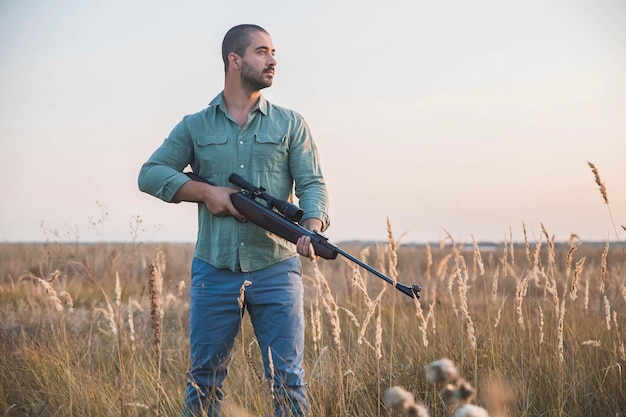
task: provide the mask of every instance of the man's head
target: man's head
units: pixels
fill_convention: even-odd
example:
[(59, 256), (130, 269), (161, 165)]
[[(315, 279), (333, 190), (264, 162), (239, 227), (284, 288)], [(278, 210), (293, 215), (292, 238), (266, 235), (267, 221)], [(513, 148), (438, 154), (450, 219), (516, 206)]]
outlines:
[(248, 91), (257, 91), (272, 85), (276, 61), (274, 57), (275, 50), (269, 33), (259, 26), (250, 24), (244, 24), (233, 27), (226, 33), (222, 45), (222, 55), (224, 63), (227, 81), (237, 79), (241, 86)]
[(222, 43), (222, 56), (226, 72), (229, 67), (229, 59), (228, 57), (230, 53), (234, 53), (241, 57), (244, 57), (246, 50), (250, 43), (251, 39), (251, 34), (257, 32), (261, 32), (269, 36), (268, 32), (260, 26), (252, 24), (243, 24), (232, 27), (226, 34)]

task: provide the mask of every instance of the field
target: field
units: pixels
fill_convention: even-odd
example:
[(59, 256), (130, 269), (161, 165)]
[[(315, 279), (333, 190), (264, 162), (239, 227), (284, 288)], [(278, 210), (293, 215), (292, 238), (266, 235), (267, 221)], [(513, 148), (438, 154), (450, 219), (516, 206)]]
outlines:
[[(504, 242), (494, 246), (473, 242), (458, 244), (451, 235), (439, 243), (417, 246), (399, 245), (389, 225), (387, 243), (349, 244), (341, 248), (403, 284), (417, 283), (423, 287), (419, 303), (344, 259), (312, 262), (303, 258), (307, 323), (305, 367), (307, 374), (312, 416), (391, 416), (382, 398), (389, 387), (401, 386), (429, 409), (431, 417), (452, 415), (442, 396), (442, 386), (428, 382), (425, 365), (445, 357), (456, 363), (460, 376), (477, 390), (473, 403), (487, 408), (492, 416), (626, 416), (626, 257), (624, 243), (586, 243), (573, 236), (561, 243), (545, 229), (537, 241), (529, 241), (524, 227)], [(2, 244), (0, 252), (0, 416), (180, 416), (188, 357), (188, 306), (189, 266), (194, 252), (191, 244), (104, 243), (86, 244), (49, 241), (44, 244)], [(263, 375), (259, 350), (246, 318), (234, 351), (234, 362), (227, 380), (226, 416), (264, 416), (270, 413), (270, 387)]]

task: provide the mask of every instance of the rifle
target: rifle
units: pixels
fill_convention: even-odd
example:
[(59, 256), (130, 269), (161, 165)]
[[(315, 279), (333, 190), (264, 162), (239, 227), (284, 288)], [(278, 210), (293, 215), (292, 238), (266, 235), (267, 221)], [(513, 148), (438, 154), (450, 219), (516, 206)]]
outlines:
[[(298, 224), (303, 214), (302, 210), (296, 205), (289, 202), (275, 198), (266, 193), (266, 189), (262, 187), (255, 187), (239, 175), (232, 173), (229, 177), (230, 182), (240, 188), (239, 192), (231, 194), (231, 200), (236, 209), (245, 216), (247, 220), (264, 229), (295, 244), (302, 235), (310, 237), (316, 255), (329, 260), (336, 259), (339, 254), (392, 285), (407, 296), (419, 298), (421, 289), (419, 285), (414, 284), (410, 287), (398, 282), (394, 283), (392, 279), (329, 242), (327, 237), (317, 231), (309, 231)], [(188, 172), (186, 174), (190, 179), (206, 183), (210, 183), (196, 174)], [(265, 200), (266, 205), (261, 204), (257, 199)]]

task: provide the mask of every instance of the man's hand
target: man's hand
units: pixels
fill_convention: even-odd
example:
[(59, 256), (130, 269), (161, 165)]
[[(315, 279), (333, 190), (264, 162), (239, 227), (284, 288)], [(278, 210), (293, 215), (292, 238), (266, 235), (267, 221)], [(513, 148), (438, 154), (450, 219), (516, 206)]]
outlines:
[(216, 216), (221, 217), (233, 216), (240, 221), (245, 221), (245, 217), (234, 207), (230, 198), (231, 194), (236, 193), (236, 189), (226, 187), (216, 186), (193, 180), (186, 182), (178, 191), (175, 196), (175, 201), (181, 201), (200, 202), (204, 203), (209, 212)]
[(225, 217), (232, 216), (236, 218), (240, 221), (244, 221), (245, 217), (233, 206), (230, 196), (238, 191), (227, 187), (213, 186), (209, 185), (202, 200), (209, 211), (214, 215), (218, 217)]
[[(310, 237), (302, 235), (298, 240), (296, 244), (296, 248), (298, 253), (303, 256), (307, 257), (312, 260), (319, 258), (315, 253)], [(323, 225), (320, 219), (315, 218), (311, 218), (305, 220), (302, 224), (303, 227), (310, 231), (322, 230), (321, 229)]]

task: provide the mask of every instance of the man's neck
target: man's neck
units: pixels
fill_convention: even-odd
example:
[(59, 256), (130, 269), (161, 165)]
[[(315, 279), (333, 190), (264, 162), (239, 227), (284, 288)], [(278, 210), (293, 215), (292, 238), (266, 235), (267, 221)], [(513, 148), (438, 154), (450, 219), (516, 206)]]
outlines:
[(223, 94), (225, 103), (228, 110), (242, 127), (247, 122), (247, 118), (249, 113), (257, 103), (261, 95), (260, 91), (247, 92), (240, 88), (231, 88), (227, 85), (225, 86)]

